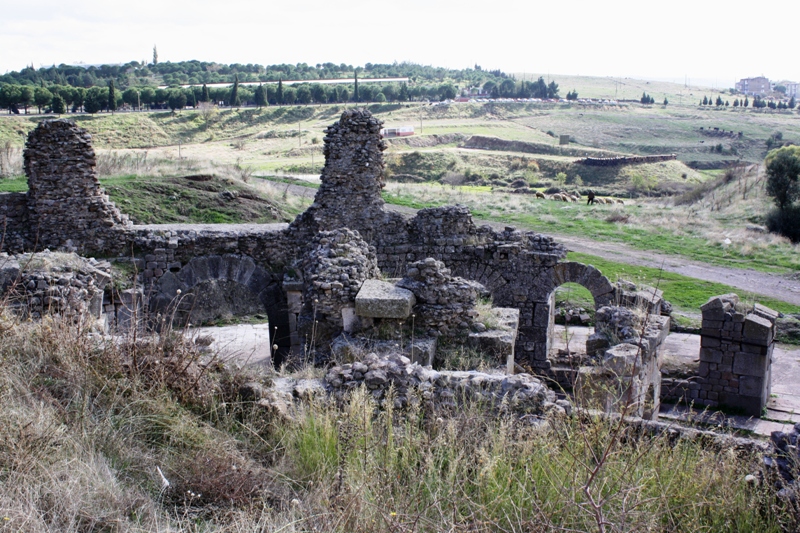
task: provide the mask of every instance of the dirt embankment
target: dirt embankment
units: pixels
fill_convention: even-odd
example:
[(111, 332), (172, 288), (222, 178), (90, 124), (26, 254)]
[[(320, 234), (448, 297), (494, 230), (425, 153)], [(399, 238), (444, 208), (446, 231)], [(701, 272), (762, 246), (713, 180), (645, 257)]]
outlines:
[(489, 136), (474, 135), (461, 145), (461, 148), (501, 151), (509, 151), (535, 154), (554, 155), (572, 157), (618, 157), (620, 154), (614, 152), (599, 150), (594, 150), (566, 145), (562, 146), (531, 142), (519, 141), (511, 141)]

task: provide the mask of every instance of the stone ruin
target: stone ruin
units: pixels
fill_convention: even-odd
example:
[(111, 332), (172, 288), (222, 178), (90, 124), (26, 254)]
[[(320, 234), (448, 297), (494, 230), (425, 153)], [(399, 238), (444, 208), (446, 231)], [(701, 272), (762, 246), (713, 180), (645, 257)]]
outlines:
[[(362, 109), (349, 109), (325, 132), (325, 164), (313, 205), (290, 224), (174, 226), (134, 225), (110, 202), (99, 187), (90, 136), (68, 120), (44, 121), (30, 133), (24, 156), (29, 192), (0, 194), (0, 221), (7, 231), (4, 245), (9, 253), (35, 252), (46, 247), (130, 262), (139, 273), (139, 286), (111, 298), (108, 290), (101, 309), (109, 324), (126, 325), (137, 315), (183, 310), (186, 322), (196, 316), (209, 319), (221, 311), (234, 314), (259, 310), (268, 317), (276, 350), (272, 359), (278, 365), (294, 352), (331, 342), (347, 345), (360, 333), (380, 324), (419, 328), (427, 339), (407, 339), (409, 360), (430, 365), (438, 338), (446, 337), (494, 351), (510, 373), (522, 369), (557, 382), (560, 378), (549, 356), (552, 335), (555, 289), (564, 283), (575, 282), (589, 289), (598, 308), (613, 304), (626, 294), (592, 266), (566, 261), (566, 248), (547, 236), (510, 227), (497, 231), (488, 226), (476, 226), (468, 209), (460, 205), (421, 210), (413, 217), (386, 210), (380, 194), (384, 185), (381, 122)], [(645, 390), (657, 381), (652, 372), (658, 353), (647, 332), (646, 337), (607, 347), (603, 366), (623, 379), (640, 379)], [(474, 309), (478, 296), (490, 295), (499, 327), (487, 328)], [(634, 346), (655, 362), (630, 366), (630, 347)], [(655, 322), (654, 339), (664, 329), (663, 322)]]

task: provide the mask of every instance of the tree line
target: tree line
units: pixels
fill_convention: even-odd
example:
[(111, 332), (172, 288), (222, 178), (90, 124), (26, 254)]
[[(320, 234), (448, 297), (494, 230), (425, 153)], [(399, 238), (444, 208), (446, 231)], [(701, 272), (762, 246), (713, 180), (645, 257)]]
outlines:
[(196, 107), (202, 103), (211, 103), (224, 106), (252, 106), (368, 102), (400, 102), (453, 99), (457, 94), (457, 87), (451, 83), (409, 86), (405, 83), (363, 84), (335, 84), (308, 83), (287, 85), (280, 80), (276, 83), (256, 86), (242, 86), (236, 78), (233, 85), (228, 87), (210, 87), (206, 84), (185, 88), (156, 88), (151, 86), (129, 87), (121, 91), (111, 79), (106, 85), (87, 88), (58, 85), (40, 86), (0, 84), (0, 107), (11, 113), (28, 113), (30, 108), (53, 113), (113, 111), (122, 107), (133, 110), (181, 109), (187, 106)]
[(58, 66), (36, 68), (32, 66), (0, 76), (0, 83), (19, 85), (62, 85), (87, 88), (95, 86), (105, 87), (113, 80), (116, 87), (123, 88), (151, 85), (172, 85), (203, 84), (245, 82), (275, 82), (288, 79), (309, 81), (342, 78), (354, 78), (357, 73), (363, 77), (408, 77), (412, 84), (441, 84), (447, 81), (467, 86), (478, 86), (490, 80), (499, 83), (511, 76), (499, 70), (485, 70), (477, 64), (472, 68), (456, 69), (428, 66), (407, 62), (388, 64), (366, 63), (362, 68), (346, 64), (321, 63), (312, 66), (305, 63), (268, 65), (234, 63), (228, 65), (203, 61), (159, 62), (157, 53), (154, 53), (152, 62), (133, 61), (120, 65), (79, 66), (62, 64)]

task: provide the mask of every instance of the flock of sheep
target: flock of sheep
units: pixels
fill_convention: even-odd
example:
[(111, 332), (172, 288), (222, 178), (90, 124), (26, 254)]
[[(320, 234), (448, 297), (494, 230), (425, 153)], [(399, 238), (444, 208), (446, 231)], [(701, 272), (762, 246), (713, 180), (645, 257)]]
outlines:
[[(544, 199), (548, 199), (556, 201), (570, 202), (574, 203), (583, 201), (580, 193), (567, 193), (565, 192), (555, 193), (551, 195), (546, 195), (538, 190), (535, 194), (537, 198)], [(611, 198), (593, 197), (593, 203), (598, 204), (612, 205), (613, 204), (624, 204), (624, 200), (617, 198)]]

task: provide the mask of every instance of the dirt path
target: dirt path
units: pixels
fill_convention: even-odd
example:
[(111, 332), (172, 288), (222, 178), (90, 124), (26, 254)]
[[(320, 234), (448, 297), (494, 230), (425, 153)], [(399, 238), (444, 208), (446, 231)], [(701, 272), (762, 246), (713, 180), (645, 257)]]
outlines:
[[(637, 250), (621, 243), (607, 242), (598, 242), (588, 238), (548, 233), (567, 246), (570, 251), (595, 255), (607, 260), (633, 265), (657, 268), (706, 281), (722, 283), (738, 289), (769, 297), (800, 306), (800, 276), (790, 277), (747, 269), (729, 268), (711, 265), (678, 256), (661, 254), (656, 252)], [(313, 197), (317, 190), (306, 187), (289, 185), (288, 192), (307, 197)], [(387, 209), (412, 216), (416, 213), (416, 209), (386, 204)], [(485, 224), (501, 230), (508, 224), (494, 222), (476, 221), (479, 226)]]

